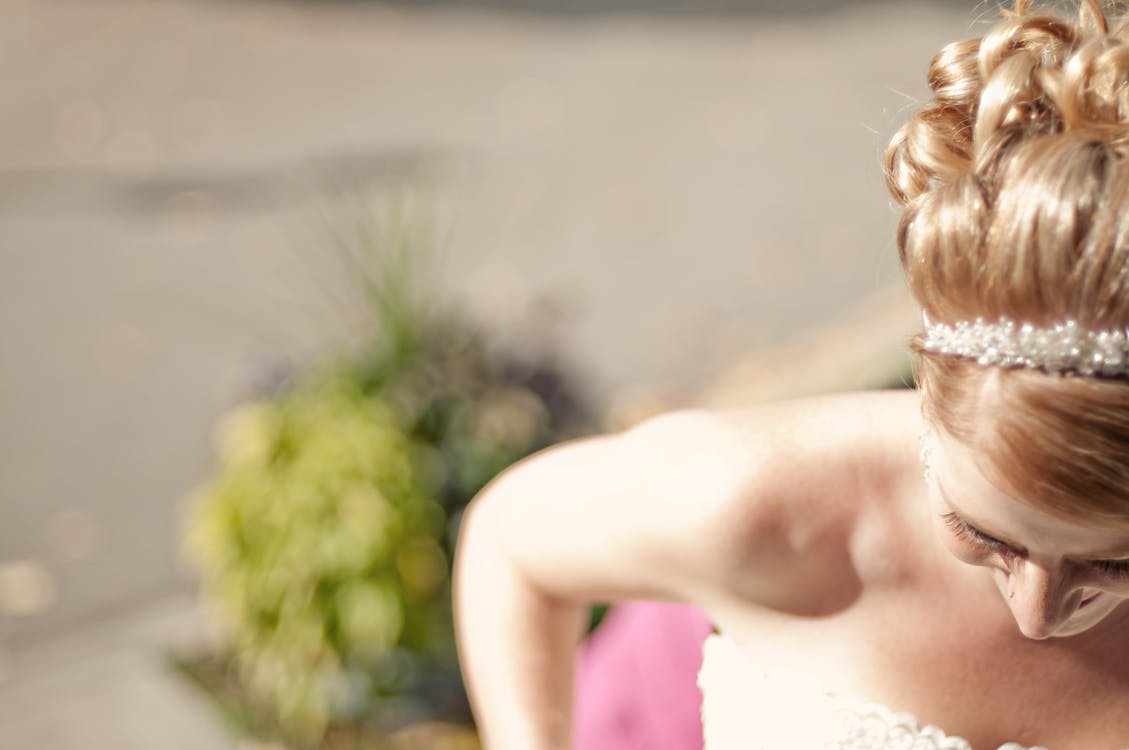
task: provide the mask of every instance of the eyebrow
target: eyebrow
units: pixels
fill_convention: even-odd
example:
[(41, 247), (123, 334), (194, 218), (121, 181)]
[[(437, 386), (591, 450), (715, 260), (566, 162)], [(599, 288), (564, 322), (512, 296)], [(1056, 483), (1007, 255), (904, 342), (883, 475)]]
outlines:
[[(946, 492), (939, 478), (936, 484), (942, 497), (959, 519), (980, 533), (1020, 553), (1026, 554), (1027, 550), (1024, 546), (1015, 543), (1002, 536), (989, 531), (980, 523), (966, 514), (957, 507)], [(1129, 550), (1123, 548), (1116, 551), (1094, 553), (1083, 555), (1074, 555), (1073, 557), (1089, 561), (1100, 561), (1120, 562), (1129, 561)]]

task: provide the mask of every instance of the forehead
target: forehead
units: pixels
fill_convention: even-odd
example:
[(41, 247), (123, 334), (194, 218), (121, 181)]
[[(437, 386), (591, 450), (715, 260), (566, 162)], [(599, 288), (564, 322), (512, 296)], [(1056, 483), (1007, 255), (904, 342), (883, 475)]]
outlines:
[(1061, 518), (1042, 511), (993, 483), (983, 470), (974, 452), (962, 443), (941, 431), (934, 431), (930, 439), (931, 468), (941, 500), (953, 511), (986, 533), (1022, 546), (1047, 548), (1066, 554), (1094, 557), (1129, 555), (1129, 529), (1096, 522), (1091, 524)]
[(1129, 379), (1063, 378), (1025, 369), (1003, 370), (953, 358), (931, 358), (923, 361), (923, 410), (927, 421), (974, 450), (983, 472), (997, 487), (1007, 490), (1023, 504), (1083, 525), (1103, 523), (1129, 532)]

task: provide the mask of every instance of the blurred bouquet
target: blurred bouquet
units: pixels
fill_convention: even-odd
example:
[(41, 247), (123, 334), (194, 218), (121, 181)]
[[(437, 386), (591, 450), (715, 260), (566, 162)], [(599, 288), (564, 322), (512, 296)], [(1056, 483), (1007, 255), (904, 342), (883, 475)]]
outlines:
[[(419, 293), (428, 235), (399, 213), (379, 231), (367, 227), (344, 246), (376, 322), (364, 351), (285, 378), (267, 397), (236, 407), (221, 419), (215, 434), (215, 472), (193, 494), (184, 540), (201, 576), (201, 592), (226, 629), (227, 652), (181, 665), (209, 689), (248, 732), (296, 746), (375, 747), (357, 738), (381, 735), (427, 719), (468, 720), (454, 649), (449, 593), (450, 563), (458, 519), (467, 501), (502, 468), (537, 449), (587, 430), (592, 422), (572, 386), (548, 357), (506, 352), (456, 314), (436, 305), (434, 296)], [(418, 747), (442, 747), (433, 739)]]

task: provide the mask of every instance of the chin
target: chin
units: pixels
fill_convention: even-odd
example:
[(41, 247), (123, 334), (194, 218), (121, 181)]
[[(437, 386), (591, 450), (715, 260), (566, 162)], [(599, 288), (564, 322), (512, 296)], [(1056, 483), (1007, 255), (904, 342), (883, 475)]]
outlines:
[(1044, 634), (1031, 634), (1024, 632), (1020, 627), (1020, 632), (1027, 638), (1031, 640), (1047, 640), (1059, 638), (1067, 638), (1079, 635), (1091, 629), (1098, 622), (1081, 622), (1075, 623), (1071, 621), (1064, 624), (1052, 632)]

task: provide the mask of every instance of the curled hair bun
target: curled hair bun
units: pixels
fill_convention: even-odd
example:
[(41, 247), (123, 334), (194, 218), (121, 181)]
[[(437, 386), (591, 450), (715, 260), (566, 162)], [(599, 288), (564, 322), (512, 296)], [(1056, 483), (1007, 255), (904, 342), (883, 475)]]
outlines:
[(1119, 216), (1129, 212), (1129, 173), (1124, 165), (1129, 152), (1129, 22), (1112, 25), (1095, 0), (1081, 0), (1073, 21), (1048, 12), (1033, 12), (1026, 0), (1019, 0), (984, 37), (949, 44), (933, 58), (927, 75), (933, 98), (897, 132), (886, 153), (887, 187), (904, 210), (898, 241), (903, 264), (916, 298), (936, 320), (1007, 316), (1044, 323), (1071, 316), (1085, 322), (1115, 321), (1129, 325), (1129, 283), (1120, 269), (1128, 268), (1129, 222)]
[[(896, 134), (887, 151), (888, 189), (904, 205), (938, 184), (991, 165), (996, 150), (1016, 144), (1015, 134), (1025, 138), (1073, 130), (1090, 130), (1110, 141), (1129, 140), (1129, 22), (1110, 32), (1108, 21), (1094, 0), (1080, 2), (1077, 24), (1047, 13), (1029, 13), (1029, 3), (1019, 0), (1012, 11), (1004, 11), (1004, 21), (983, 37), (949, 44), (933, 58), (927, 74), (933, 100)], [(1002, 128), (1010, 133), (1008, 137), (992, 139)]]
[[(934, 57), (927, 76), (933, 97), (895, 136), (886, 154), (889, 190), (904, 208), (897, 241), (909, 286), (931, 320), (945, 323), (1002, 317), (1043, 327), (1073, 320), (1090, 330), (1129, 328), (1129, 27), (1123, 22), (1113, 26), (1094, 0), (1079, 0), (1073, 19), (1031, 9), (1025, 0), (1019, 0), (984, 37), (951, 44)], [(927, 419), (974, 449), (991, 479), (1023, 503), (1077, 522), (1129, 529), (1129, 379), (1049, 374), (1026, 368), (1006, 369), (924, 349), (919, 337), (917, 376)]]

